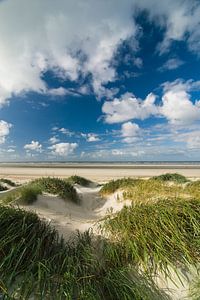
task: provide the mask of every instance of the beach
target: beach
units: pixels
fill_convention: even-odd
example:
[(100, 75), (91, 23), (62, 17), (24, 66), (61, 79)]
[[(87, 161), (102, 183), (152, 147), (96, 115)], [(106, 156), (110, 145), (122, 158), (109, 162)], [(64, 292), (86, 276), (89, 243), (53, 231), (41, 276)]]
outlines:
[(147, 163), (143, 164), (131, 164), (125, 163), (121, 164), (101, 163), (63, 163), (59, 164), (57, 163), (53, 164), (43, 163), (28, 163), (10, 164), (0, 163), (0, 177), (8, 177), (12, 179), (20, 180), (33, 179), (33, 178), (46, 176), (61, 177), (61, 178), (68, 177), (73, 175), (77, 175), (82, 176), (91, 180), (99, 182), (105, 182), (114, 179), (125, 177), (138, 177), (147, 178), (153, 176), (157, 176), (166, 173), (178, 173), (190, 178), (200, 178), (200, 164), (189, 163), (187, 164), (176, 163), (170, 164), (166, 163), (158, 164)]

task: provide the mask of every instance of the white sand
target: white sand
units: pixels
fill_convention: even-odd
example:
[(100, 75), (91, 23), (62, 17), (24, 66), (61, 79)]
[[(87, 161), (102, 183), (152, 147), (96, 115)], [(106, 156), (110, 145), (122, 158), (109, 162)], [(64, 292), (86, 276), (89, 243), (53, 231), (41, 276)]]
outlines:
[(24, 164), (18, 165), (0, 164), (0, 177), (6, 177), (11, 179), (15, 179), (25, 180), (38, 177), (45, 176), (68, 177), (72, 175), (77, 175), (82, 176), (95, 181), (101, 182), (105, 182), (109, 180), (124, 177), (147, 177), (159, 175), (168, 172), (172, 173), (176, 172), (189, 177), (200, 177), (200, 166), (196, 165), (130, 165), (115, 165), (109, 164), (105, 165), (101, 164), (100, 165), (90, 164), (87, 165), (79, 164), (72, 165), (68, 164), (61, 166), (56, 165), (38, 164)]

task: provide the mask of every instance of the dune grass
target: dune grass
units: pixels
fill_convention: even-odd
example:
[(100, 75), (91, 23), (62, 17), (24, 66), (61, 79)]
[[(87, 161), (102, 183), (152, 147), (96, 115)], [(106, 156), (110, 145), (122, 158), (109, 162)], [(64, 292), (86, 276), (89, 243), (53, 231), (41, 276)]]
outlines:
[(37, 200), (38, 195), (42, 194), (42, 190), (36, 185), (30, 185), (23, 187), (20, 192), (20, 196), (18, 202), (18, 203), (24, 205), (29, 205), (33, 203)]
[(101, 242), (101, 248), (104, 255), (102, 259), (98, 259), (97, 255), (101, 255), (100, 250), (99, 243), (92, 242), (92, 234), (88, 232), (78, 235), (68, 243), (64, 241), (52, 227), (40, 219), (36, 214), (9, 207), (0, 206), (0, 294), (6, 299), (30, 299), (31, 296), (35, 299), (63, 299), (74, 300), (72, 299), (93, 300), (157, 300), (166, 299), (165, 295), (157, 289), (157, 288), (149, 278), (141, 274), (128, 264), (112, 260), (110, 251), (113, 251), (108, 242)]
[(23, 186), (18, 187), (15, 189), (7, 192), (3, 195), (0, 195), (0, 202), (4, 203), (4, 204), (8, 203), (31, 204), (35, 201), (36, 201), (38, 195), (43, 193), (44, 192), (52, 194), (57, 195), (66, 201), (72, 201), (73, 203), (80, 204), (80, 201), (76, 191), (74, 187), (70, 183), (58, 178), (44, 177), (45, 178), (40, 178), (33, 181)]
[(0, 191), (4, 191), (8, 190), (8, 188), (0, 183)]
[(0, 181), (1, 182), (6, 184), (12, 187), (15, 187), (16, 185), (16, 183), (9, 179), (3, 178), (1, 178)]
[(104, 184), (100, 191), (100, 194), (103, 195), (108, 195), (113, 193), (119, 189), (123, 189), (125, 187), (134, 186), (139, 180), (140, 179), (126, 178), (120, 178), (122, 179), (112, 180), (108, 182), (109, 183)]
[(156, 201), (160, 199), (173, 199), (175, 200), (179, 198), (190, 199), (200, 199), (200, 181), (191, 182), (187, 180), (187, 178), (179, 174), (176, 173), (172, 174), (166, 174), (148, 179), (144, 179), (124, 178), (116, 180), (113, 180), (107, 183), (101, 188), (100, 193), (103, 197), (111, 194), (121, 189), (122, 193), (123, 199), (129, 199), (135, 201), (147, 202), (148, 201)]
[(92, 183), (93, 182), (85, 178), (80, 176), (74, 175), (75, 176), (71, 176), (66, 179), (66, 181), (72, 184), (79, 184), (79, 185), (87, 187), (91, 185)]
[(58, 178), (44, 177), (45, 178), (41, 178), (37, 179), (30, 183), (30, 185), (37, 188), (43, 192), (49, 193), (52, 194), (57, 195), (63, 199), (64, 200), (68, 200), (74, 202), (74, 203), (79, 204), (79, 199), (75, 189), (70, 183)]
[(158, 268), (167, 274), (168, 268), (170, 266), (176, 269), (179, 265), (184, 268), (189, 264), (196, 264), (200, 259), (200, 200), (193, 200), (177, 199), (177, 201), (169, 200), (161, 200), (154, 203), (134, 203), (129, 207), (125, 207), (117, 214), (113, 216), (109, 216), (102, 225), (102, 230), (118, 247), (118, 251), (114, 253), (114, 260), (119, 260), (134, 262), (138, 265), (142, 265), (144, 269), (154, 274)]
[(185, 183), (189, 181), (186, 177), (180, 174), (176, 173), (168, 173), (164, 174), (157, 176), (152, 177), (152, 179), (156, 180), (165, 181), (172, 181), (178, 183)]

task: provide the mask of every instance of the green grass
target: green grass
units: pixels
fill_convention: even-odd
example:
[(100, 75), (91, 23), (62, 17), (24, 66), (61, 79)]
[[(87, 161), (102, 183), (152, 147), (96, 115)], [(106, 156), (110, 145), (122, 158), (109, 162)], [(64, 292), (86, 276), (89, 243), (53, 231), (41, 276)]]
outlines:
[(64, 200), (68, 200), (73, 202), (77, 204), (79, 204), (79, 199), (75, 189), (70, 183), (58, 178), (54, 178), (48, 177), (47, 178), (43, 177), (45, 178), (40, 178), (35, 180), (31, 183), (29, 183), (33, 186), (36, 186), (41, 190), (44, 192), (52, 194), (57, 195), (63, 199)]
[(16, 183), (9, 179), (3, 178), (2, 179), (1, 177), (0, 182), (7, 184), (12, 187), (15, 187), (16, 185)]
[(74, 187), (70, 183), (58, 178), (52, 178), (49, 177), (45, 178), (40, 178), (33, 181), (24, 186), (18, 187), (15, 189), (7, 192), (3, 195), (0, 195), (0, 202), (5, 203), (12, 203), (10, 202), (17, 203), (30, 204), (37, 200), (37, 195), (42, 193), (43, 192), (49, 193), (52, 194), (57, 195), (66, 201), (71, 201), (77, 204), (80, 204), (80, 201), (76, 191)]
[(35, 202), (36, 201), (39, 194), (42, 194), (42, 191), (37, 185), (35, 186), (28, 185), (21, 189), (20, 195), (20, 199), (19, 199), (18, 203), (25, 205), (29, 205)]
[(85, 178), (80, 176), (74, 175), (75, 176), (70, 176), (70, 177), (66, 179), (66, 181), (72, 184), (79, 184), (79, 185), (87, 187), (91, 185), (92, 183), (93, 182)]
[(185, 183), (189, 181), (186, 177), (180, 174), (176, 173), (165, 173), (167, 174), (163, 174), (158, 176), (154, 176), (152, 179), (156, 180), (165, 181), (172, 181), (178, 183)]
[(0, 191), (4, 191), (8, 190), (8, 188), (0, 183)]
[[(101, 247), (99, 246), (99, 242), (94, 243), (92, 234), (88, 232), (73, 238), (70, 243), (65, 242), (52, 227), (40, 219), (36, 214), (13, 208), (0, 206), (0, 291), (5, 299), (28, 299), (32, 296), (35, 299), (64, 299), (71, 300), (75, 299), (86, 300), (156, 300), (166, 299), (165, 295), (159, 291), (150, 278), (137, 272), (134, 267), (111, 259), (113, 249), (108, 242), (100, 241)], [(103, 253), (104, 257), (99, 258)]]
[(126, 262), (134, 262), (151, 272), (155, 272), (159, 268), (167, 273), (168, 267), (171, 266), (176, 269), (177, 266), (185, 267), (189, 264), (196, 264), (200, 259), (200, 200), (193, 200), (177, 199), (177, 201), (169, 200), (162, 200), (155, 203), (134, 203), (129, 207), (125, 207), (116, 215), (108, 217), (102, 227), (103, 232), (119, 247), (113, 258), (115, 260), (122, 260)]
[(100, 194), (103, 195), (108, 195), (113, 193), (119, 189), (123, 189), (125, 187), (134, 186), (138, 181), (138, 179), (126, 178), (121, 178), (123, 179), (113, 180), (109, 181), (108, 183), (104, 184), (100, 191)]

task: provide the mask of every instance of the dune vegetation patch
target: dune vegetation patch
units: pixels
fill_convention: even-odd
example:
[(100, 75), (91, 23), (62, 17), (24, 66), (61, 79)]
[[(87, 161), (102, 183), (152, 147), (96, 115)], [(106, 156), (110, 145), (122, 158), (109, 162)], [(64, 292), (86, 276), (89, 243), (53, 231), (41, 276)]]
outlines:
[(157, 176), (152, 177), (152, 179), (156, 180), (165, 181), (170, 181), (178, 183), (185, 183), (189, 181), (186, 177), (180, 174), (176, 173), (168, 173), (164, 174)]
[(107, 183), (101, 188), (100, 193), (103, 197), (111, 194), (119, 190), (122, 192), (122, 200), (129, 200), (145, 202), (150, 201), (156, 201), (162, 199), (173, 199), (175, 200), (181, 198), (185, 199), (189, 199), (200, 198), (200, 181), (191, 182), (185, 177), (176, 173), (172, 174), (166, 174), (148, 179), (142, 179), (124, 178), (116, 180), (113, 180)]
[(89, 187), (93, 182), (83, 177), (75, 175), (69, 177), (65, 180), (68, 182), (72, 184), (72, 185), (74, 184), (78, 184), (85, 187)]
[(13, 181), (9, 179), (3, 178), (1, 178), (0, 181), (0, 183), (4, 183), (11, 187), (15, 187), (16, 185), (17, 184)]
[(37, 179), (30, 183), (30, 185), (36, 187), (43, 192), (49, 193), (52, 194), (57, 195), (64, 200), (68, 200), (73, 202), (77, 204), (79, 203), (79, 199), (75, 189), (72, 184), (69, 183), (64, 180), (58, 178), (44, 177), (45, 178), (41, 178)]
[[(99, 252), (99, 243), (93, 241), (93, 235), (89, 232), (79, 234), (69, 242), (65, 242), (51, 226), (40, 219), (36, 214), (9, 207), (0, 206), (0, 250), (0, 295), (6, 299), (30, 299), (30, 297), (37, 299), (66, 299), (71, 300), (76, 299), (89, 300), (87, 299), (102, 300), (123, 300), (127, 299), (136, 300), (142, 299), (147, 300), (156, 300), (167, 299), (164, 293), (157, 288), (151, 279), (144, 274), (139, 273), (134, 267), (121, 260), (112, 260), (113, 245), (111, 248), (109, 242), (101, 241), (101, 252)], [(104, 254), (100, 259), (96, 256)]]
[(15, 189), (7, 192), (3, 195), (1, 196), (0, 194), (0, 202), (4, 203), (13, 203), (26, 204), (26, 205), (34, 203), (36, 201), (39, 194), (46, 193), (57, 195), (61, 198), (66, 201), (71, 201), (77, 204), (81, 203), (80, 202), (78, 195), (74, 187), (70, 183), (58, 178), (44, 177), (45, 178), (40, 178), (33, 181), (25, 185), (18, 187)]
[(9, 189), (4, 185), (0, 183), (0, 191), (5, 191)]
[(105, 184), (103, 186), (100, 191), (100, 194), (103, 195), (108, 195), (113, 193), (119, 189), (121, 189), (126, 188), (130, 186), (134, 186), (139, 180), (140, 179), (126, 178), (121, 178), (123, 179), (112, 180)]
[(161, 200), (155, 203), (133, 203), (128, 207), (124, 207), (118, 214), (108, 216), (102, 226), (102, 230), (110, 240), (112, 240), (118, 250), (113, 253), (113, 259), (142, 265), (143, 269), (147, 270), (151, 273), (155, 273), (157, 269), (163, 270), (167, 274), (169, 265), (175, 269), (178, 267), (186, 268), (188, 264), (196, 265), (200, 260), (200, 200), (188, 200), (180, 199), (176, 201), (169, 200), (167, 201)]

